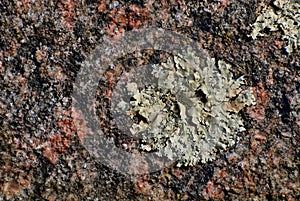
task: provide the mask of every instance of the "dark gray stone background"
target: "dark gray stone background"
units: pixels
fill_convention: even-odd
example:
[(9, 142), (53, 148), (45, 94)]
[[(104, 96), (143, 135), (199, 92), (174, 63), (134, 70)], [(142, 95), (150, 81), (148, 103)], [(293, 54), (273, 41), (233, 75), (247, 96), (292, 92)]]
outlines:
[[(248, 36), (251, 32), (251, 27), (262, 10), (269, 5), (277, 9), (270, 0), (248, 0), (180, 1), (170, 0), (132, 1), (60, 0), (56, 1), (44, 0), (1, 0), (0, 8), (0, 200), (300, 200), (300, 164), (299, 73), (299, 47), (289, 55), (284, 48), (288, 42), (282, 38), (283, 31), (270, 32), (266, 28), (265, 35), (254, 40)], [(145, 27), (157, 27), (171, 30), (185, 35), (195, 40), (214, 58), (225, 61), (233, 66), (232, 71), (236, 77), (246, 75), (247, 85), (252, 87), (257, 98), (257, 105), (241, 112), (247, 131), (240, 136), (235, 146), (220, 154), (215, 161), (190, 167), (169, 167), (158, 172), (132, 178), (120, 174), (104, 166), (90, 155), (81, 144), (71, 118), (71, 101), (72, 87), (81, 63), (101, 42), (102, 36), (118, 37), (118, 33)], [(156, 58), (149, 56), (150, 60), (155, 63)]]

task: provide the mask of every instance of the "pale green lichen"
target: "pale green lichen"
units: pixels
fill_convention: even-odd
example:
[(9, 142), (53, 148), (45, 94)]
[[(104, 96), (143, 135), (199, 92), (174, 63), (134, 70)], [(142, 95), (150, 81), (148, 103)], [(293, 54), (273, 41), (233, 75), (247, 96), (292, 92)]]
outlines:
[(231, 66), (220, 60), (216, 67), (214, 59), (207, 59), (206, 65), (203, 69), (195, 66), (198, 61), (193, 61), (198, 58), (192, 55), (190, 61), (183, 60), (179, 55), (168, 59), (167, 63), (157, 64), (152, 66), (151, 75), (157, 79), (157, 83), (141, 89), (140, 90), (134, 82), (129, 82), (125, 84), (128, 91), (133, 94), (130, 103), (121, 100), (115, 109), (120, 111), (126, 109), (128, 114), (134, 121), (129, 131), (134, 135), (138, 134), (142, 136), (142, 143), (140, 147), (144, 152), (152, 151), (156, 151), (158, 155), (167, 157), (171, 160), (178, 160), (178, 166), (184, 165), (186, 166), (195, 164), (200, 161), (204, 163), (215, 158), (217, 151), (225, 149), (233, 145), (238, 132), (244, 131), (243, 123), (241, 118), (238, 114), (241, 109), (250, 105), (255, 104), (255, 99), (251, 89), (243, 89), (244, 81), (244, 77), (234, 80), (229, 70)]
[(266, 27), (271, 31), (276, 31), (280, 30), (283, 31), (283, 38), (288, 40), (288, 45), (285, 47), (287, 52), (291, 52), (298, 47), (299, 47), (300, 43), (299, 37), (300, 37), (300, 1), (284, 0), (275, 0), (273, 4), (277, 7), (276, 11), (274, 7), (270, 6), (264, 9), (257, 19), (255, 23), (252, 25), (253, 29), (251, 35), (254, 40), (258, 36), (264, 36), (263, 31)]

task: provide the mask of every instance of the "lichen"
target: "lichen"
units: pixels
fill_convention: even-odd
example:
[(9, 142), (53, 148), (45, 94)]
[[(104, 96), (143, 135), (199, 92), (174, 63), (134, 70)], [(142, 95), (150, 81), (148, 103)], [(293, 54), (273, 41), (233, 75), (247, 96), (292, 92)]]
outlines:
[(293, 49), (296, 49), (300, 44), (300, 39), (299, 41), (300, 33), (300, 11), (299, 13), (300, 7), (300, 1), (284, 0), (274, 0), (274, 7), (270, 6), (264, 9), (257, 19), (255, 23), (252, 25), (253, 29), (251, 35), (254, 40), (258, 36), (264, 36), (263, 32), (267, 27), (271, 31), (276, 31), (281, 30), (283, 33), (283, 39), (288, 39), (288, 44), (285, 48), (288, 53), (293, 52)]
[(143, 88), (138, 87), (141, 83), (136, 83), (132, 80), (119, 80), (119, 89), (115, 90), (117, 94), (125, 88), (131, 96), (130, 101), (122, 99), (122, 96), (113, 95), (120, 100), (115, 106), (114, 109), (118, 114), (125, 110), (127, 114), (133, 121), (129, 129), (132, 135), (137, 136), (143, 140), (139, 148), (145, 152), (154, 151), (160, 156), (168, 157), (168, 159), (178, 161), (177, 166), (188, 166), (196, 164), (200, 161), (204, 163), (215, 158), (217, 151), (228, 148), (234, 144), (237, 133), (245, 130), (241, 118), (238, 114), (241, 109), (250, 105), (255, 104), (255, 99), (251, 89), (243, 89), (244, 81), (244, 77), (234, 80), (229, 69), (231, 66), (223, 61), (219, 61), (216, 66), (215, 59), (207, 59), (206, 66), (202, 68), (192, 66), (199, 62), (193, 60), (198, 59), (192, 55), (188, 62), (179, 55), (168, 59), (166, 63), (156, 64), (147, 69), (152, 81), (157, 80), (153, 83), (147, 82)]

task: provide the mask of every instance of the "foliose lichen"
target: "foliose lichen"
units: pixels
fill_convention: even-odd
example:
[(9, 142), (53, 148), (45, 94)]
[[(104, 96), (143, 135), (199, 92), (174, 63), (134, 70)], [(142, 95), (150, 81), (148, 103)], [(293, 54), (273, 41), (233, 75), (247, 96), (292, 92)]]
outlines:
[(275, 0), (273, 4), (275, 5), (266, 7), (258, 17), (255, 23), (252, 25), (253, 29), (251, 35), (254, 40), (258, 36), (264, 36), (263, 32), (267, 27), (271, 31), (276, 31), (280, 30), (284, 33), (282, 38), (288, 40), (288, 44), (285, 48), (288, 53), (293, 52), (293, 50), (297, 48), (300, 44), (300, 39), (299, 41), (300, 33), (300, 0)]
[(168, 59), (166, 63), (156, 64), (149, 68), (151, 76), (156, 80), (156, 84), (148, 84), (143, 88), (139, 88), (140, 84), (133, 81), (124, 80), (124, 85), (120, 85), (132, 94), (130, 101), (120, 100), (114, 109), (118, 112), (118, 110), (126, 110), (128, 115), (133, 121), (129, 129), (132, 135), (140, 135), (142, 139), (140, 149), (145, 152), (157, 152), (158, 155), (168, 157), (168, 159), (178, 161), (177, 166), (188, 166), (196, 164), (200, 161), (204, 163), (215, 158), (218, 150), (223, 150), (233, 145), (235, 141), (237, 133), (244, 131), (243, 123), (241, 118), (238, 114), (241, 109), (250, 105), (255, 104), (255, 98), (250, 88), (243, 90), (244, 80), (243, 76), (234, 81), (232, 73), (228, 70), (231, 66), (223, 61), (218, 61), (216, 66), (215, 59), (207, 59), (205, 68), (199, 68), (192, 66), (198, 62), (192, 60), (198, 58), (192, 56), (190, 61), (187, 62), (178, 55)]

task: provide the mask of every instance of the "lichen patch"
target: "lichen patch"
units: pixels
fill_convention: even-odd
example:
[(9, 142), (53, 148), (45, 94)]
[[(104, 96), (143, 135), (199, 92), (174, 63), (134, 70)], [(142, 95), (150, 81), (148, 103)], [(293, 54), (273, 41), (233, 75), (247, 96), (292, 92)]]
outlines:
[[(237, 114), (245, 107), (255, 104), (255, 98), (251, 89), (245, 89), (245, 84), (243, 76), (234, 81), (233, 76), (229, 70), (231, 66), (223, 61), (219, 61), (216, 66), (215, 59), (208, 58), (206, 62), (206, 66), (202, 68), (192, 65), (197, 63), (197, 57), (191, 56), (188, 62), (179, 56), (170, 57), (165, 63), (155, 64), (146, 69), (149, 81), (145, 81), (145, 85), (141, 88), (141, 81), (137, 81), (136, 78), (128, 79), (120, 79), (112, 98), (117, 98), (119, 101), (114, 108), (118, 114), (125, 110), (132, 123), (128, 125), (132, 136), (137, 136), (141, 139), (140, 150), (144, 152), (155, 152), (160, 156), (168, 157), (171, 160), (178, 161), (177, 166), (187, 166), (194, 165), (200, 161), (203, 163), (214, 159), (218, 150), (223, 150), (233, 145), (238, 132), (245, 131), (241, 117)], [(124, 96), (116, 94), (121, 92), (124, 88), (131, 96), (130, 101), (125, 100)]]
[(283, 32), (283, 39), (288, 40), (288, 44), (285, 48), (288, 53), (293, 52), (293, 50), (300, 46), (300, 42), (299, 38), (300, 36), (300, 11), (299, 13), (300, 7), (300, 1), (290, 0), (275, 0), (273, 6), (266, 7), (258, 17), (256, 21), (252, 26), (253, 30), (251, 34), (252, 38), (255, 39), (259, 36), (264, 36), (263, 30), (268, 29), (271, 31), (279, 31), (279, 30)]

